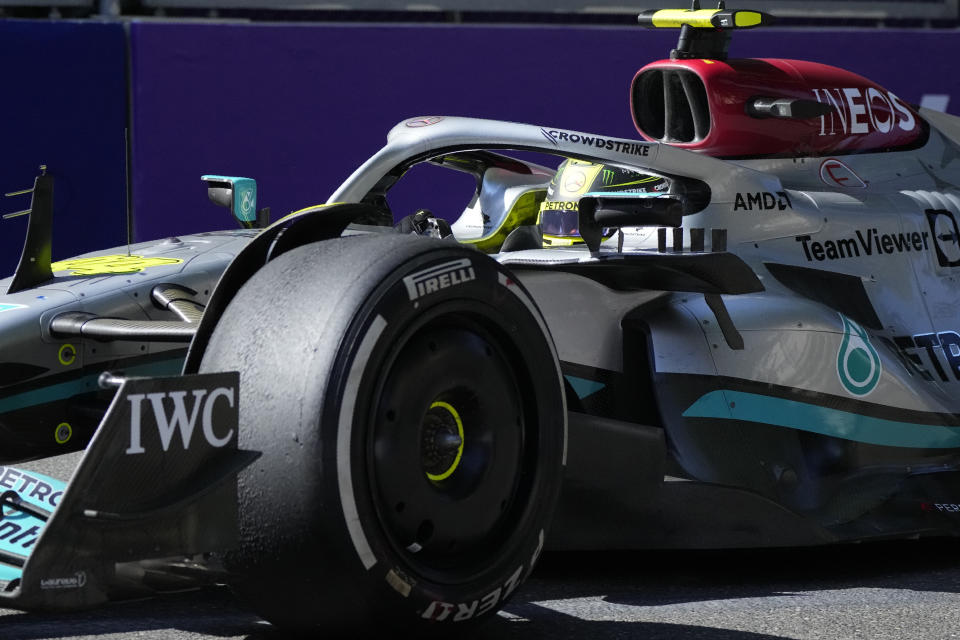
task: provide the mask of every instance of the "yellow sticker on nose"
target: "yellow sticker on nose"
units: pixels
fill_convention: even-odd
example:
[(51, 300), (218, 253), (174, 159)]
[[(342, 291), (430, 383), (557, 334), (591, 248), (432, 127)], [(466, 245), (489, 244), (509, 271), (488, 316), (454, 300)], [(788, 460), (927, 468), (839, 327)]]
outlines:
[(84, 276), (118, 274), (137, 273), (149, 267), (182, 263), (181, 259), (165, 258), (156, 258), (121, 254), (83, 258), (79, 258), (56, 262), (50, 265), (53, 272), (70, 271), (70, 275)]

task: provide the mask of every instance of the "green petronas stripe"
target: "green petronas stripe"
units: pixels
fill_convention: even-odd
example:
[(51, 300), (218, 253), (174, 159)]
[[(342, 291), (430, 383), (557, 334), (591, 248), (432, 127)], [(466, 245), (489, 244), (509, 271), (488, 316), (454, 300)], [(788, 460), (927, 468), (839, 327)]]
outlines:
[[(79, 394), (93, 392), (99, 390), (98, 383), (100, 373), (83, 376), (74, 380), (56, 384), (17, 394), (4, 398), (0, 398), (0, 414), (59, 400), (64, 400)], [(161, 376), (176, 375), (180, 373), (183, 363), (182, 357), (123, 368), (125, 374), (135, 376)]]
[(897, 421), (873, 417), (794, 400), (730, 390), (718, 390), (702, 395), (682, 415), (689, 418), (709, 418), (730, 419), (761, 423), (790, 428), (869, 444), (910, 448), (960, 448), (960, 427)]

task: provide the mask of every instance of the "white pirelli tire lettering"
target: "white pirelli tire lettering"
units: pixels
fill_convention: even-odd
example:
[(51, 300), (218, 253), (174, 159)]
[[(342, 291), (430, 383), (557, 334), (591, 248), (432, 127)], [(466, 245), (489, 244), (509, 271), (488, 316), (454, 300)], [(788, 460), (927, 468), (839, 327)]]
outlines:
[(414, 273), (403, 278), (403, 282), (406, 287), (410, 302), (429, 294), (476, 279), (476, 274), (470, 258), (464, 258), (441, 263)]
[[(428, 619), (440, 622), (448, 620), (459, 622), (469, 620), (487, 613), (496, 609), (498, 605), (509, 597), (519, 584), (525, 565), (520, 565), (503, 584), (480, 598), (468, 602), (452, 603), (437, 601), (432, 601), (420, 616), (424, 619)], [(541, 541), (543, 535), (541, 530)]]
[[(468, 620), (495, 610), (497, 606), (511, 596), (520, 583), (526, 565), (521, 564), (504, 583), (481, 598), (464, 603), (451, 603), (439, 601), (433, 601), (422, 614), (421, 618), (442, 621), (449, 619), (455, 622)], [(543, 548), (545, 537), (544, 530), (540, 529), (538, 536), (538, 543), (532, 555), (529, 566), (531, 571)]]

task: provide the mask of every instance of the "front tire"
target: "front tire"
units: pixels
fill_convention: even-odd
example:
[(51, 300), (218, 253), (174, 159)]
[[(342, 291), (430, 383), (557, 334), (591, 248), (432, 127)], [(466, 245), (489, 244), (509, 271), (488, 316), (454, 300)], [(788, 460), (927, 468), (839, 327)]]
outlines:
[(528, 576), (538, 556), (559, 491), (565, 443), (565, 415), (562, 381), (556, 355), (539, 312), (524, 289), (495, 260), (447, 242), (391, 234), (341, 238), (296, 248), (271, 261), (243, 286), (217, 323), (199, 370), (240, 372), (240, 447), (263, 451), (263, 457), (240, 476), (240, 547), (225, 559), (238, 577), (233, 586), (266, 619), (289, 628), (337, 630), (418, 628), (468, 624), (494, 614)]

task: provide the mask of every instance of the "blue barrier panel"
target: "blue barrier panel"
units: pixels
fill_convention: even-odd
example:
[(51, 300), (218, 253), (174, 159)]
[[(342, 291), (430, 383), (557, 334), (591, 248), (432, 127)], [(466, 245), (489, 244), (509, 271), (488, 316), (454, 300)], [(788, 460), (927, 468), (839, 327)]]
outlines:
[[(677, 32), (607, 27), (437, 25), (299, 25), (201, 24), (141, 22), (132, 24), (134, 94), (136, 231), (138, 239), (229, 226), (226, 212), (205, 201), (202, 173), (254, 176), (260, 183), (260, 204), (272, 206), (274, 218), (303, 206), (322, 202), (355, 167), (384, 143), (387, 131), (402, 118), (420, 115), (462, 115), (524, 121), (626, 137), (637, 137), (629, 116), (628, 88), (635, 71), (646, 62), (667, 56), (676, 42)], [(949, 61), (960, 53), (960, 34), (935, 31), (782, 31), (751, 31), (736, 35), (730, 53), (740, 56), (807, 58), (847, 67), (888, 87), (906, 101), (919, 102), (923, 94), (960, 95)], [(437, 212), (451, 218), (463, 203)], [(411, 201), (407, 208), (431, 204)], [(395, 214), (411, 213), (397, 207)]]
[[(391, 125), (413, 115), (454, 114), (532, 122), (635, 138), (627, 106), (627, 88), (635, 70), (650, 60), (665, 56), (676, 41), (676, 33), (612, 27), (404, 25), (320, 25), (138, 22), (132, 25), (134, 120), (134, 200), (138, 240), (231, 225), (224, 212), (206, 202), (199, 176), (210, 172), (258, 177), (261, 205), (272, 205), (275, 217), (308, 204), (322, 202), (358, 163), (381, 146)], [(0, 190), (28, 187), (42, 162), (56, 177), (54, 258), (124, 242), (125, 234), (123, 131), (126, 120), (125, 55), (123, 25), (93, 22), (0, 20), (0, 58), (10, 96), (0, 107)], [(907, 101), (941, 105), (960, 98), (960, 82), (949, 65), (960, 50), (960, 35), (944, 31), (820, 31), (755, 31), (736, 35), (732, 55), (806, 58), (843, 66), (879, 82)], [(11, 273), (18, 258), (27, 218), (0, 222), (0, 273)], [(449, 218), (465, 203), (411, 199), (395, 209), (399, 215), (424, 205)], [(3, 201), (0, 213), (27, 207), (28, 197)]]
[[(7, 192), (31, 187), (39, 165), (46, 164), (55, 178), (53, 259), (125, 242), (124, 128), (126, 121), (125, 39), (123, 25), (91, 22), (0, 20), (0, 67), (3, 71), (4, 92), (0, 105), (0, 191)], [(0, 274), (11, 275), (19, 259), (27, 223), (27, 216), (0, 221)], [(7, 213), (29, 207), (29, 195), (0, 200), (0, 212)]]
[(352, 170), (384, 144), (388, 130), (404, 117), (439, 114), (510, 119), (634, 136), (628, 105), (629, 84), (640, 63), (669, 49), (677, 37), (635, 30), (534, 27), (184, 24), (143, 22), (131, 26), (134, 80), (134, 186), (137, 238), (146, 238), (231, 225), (225, 211), (206, 201), (202, 173), (250, 176), (259, 179), (259, 204), (271, 206), (274, 219), (292, 210), (323, 201)]

